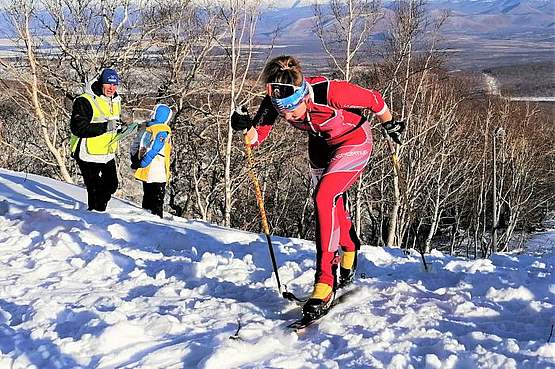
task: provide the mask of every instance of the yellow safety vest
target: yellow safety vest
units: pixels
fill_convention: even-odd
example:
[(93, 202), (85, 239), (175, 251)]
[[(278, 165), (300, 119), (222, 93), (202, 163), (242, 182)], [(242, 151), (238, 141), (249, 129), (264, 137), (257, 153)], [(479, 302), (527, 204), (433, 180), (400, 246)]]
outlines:
[[(83, 97), (88, 100), (93, 110), (93, 115), (91, 120), (91, 124), (102, 123), (112, 119), (119, 120), (121, 112), (121, 103), (119, 98), (115, 98), (111, 102), (104, 99), (88, 93), (83, 93), (78, 97)], [(115, 131), (111, 131), (95, 137), (83, 138), (87, 152), (91, 155), (105, 155), (115, 153), (118, 147), (118, 142), (114, 142), (114, 138), (118, 132)], [(77, 149), (79, 139), (80, 138), (72, 134), (70, 141), (71, 152), (74, 153)]]
[[(155, 139), (157, 134), (163, 131), (168, 132), (168, 135), (164, 143), (164, 147), (160, 150), (159, 155), (162, 154), (164, 157), (165, 168), (166, 178), (166, 182), (169, 181), (170, 175), (170, 166), (171, 144), (170, 135), (171, 137), (171, 128), (166, 124), (157, 124), (146, 128), (146, 132), (150, 133), (151, 139), (147, 147), (147, 151), (151, 148)], [(151, 164), (144, 168), (138, 168), (135, 173), (135, 178), (146, 182), (148, 181), (149, 173), (152, 162)]]

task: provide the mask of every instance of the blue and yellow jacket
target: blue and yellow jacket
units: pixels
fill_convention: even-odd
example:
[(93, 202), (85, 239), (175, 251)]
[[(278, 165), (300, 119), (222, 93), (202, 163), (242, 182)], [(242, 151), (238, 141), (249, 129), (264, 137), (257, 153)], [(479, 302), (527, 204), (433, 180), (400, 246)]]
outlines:
[(131, 146), (132, 159), (139, 160), (139, 167), (135, 173), (135, 178), (148, 183), (161, 183), (169, 181), (170, 171), (171, 139), (170, 141), (171, 130), (168, 124), (172, 117), (171, 109), (166, 105), (160, 104), (155, 107), (151, 120), (146, 123), (146, 127), (140, 130)]

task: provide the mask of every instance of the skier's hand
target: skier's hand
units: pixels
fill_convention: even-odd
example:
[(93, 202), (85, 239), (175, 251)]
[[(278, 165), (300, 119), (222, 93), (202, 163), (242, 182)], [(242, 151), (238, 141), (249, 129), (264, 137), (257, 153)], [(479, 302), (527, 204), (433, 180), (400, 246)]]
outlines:
[(253, 125), (253, 124), (246, 108), (246, 107), (241, 105), (236, 107), (231, 116), (231, 126), (235, 131), (246, 130), (250, 129)]
[(255, 128), (253, 127), (251, 127), (245, 134), (246, 143), (251, 146), (255, 145), (258, 141), (258, 134)]
[(404, 132), (406, 127), (406, 123), (403, 121), (390, 120), (390, 121), (382, 123), (382, 126), (386, 134), (395, 142), (400, 145), (402, 144), (402, 138), (401, 136), (403, 132)]

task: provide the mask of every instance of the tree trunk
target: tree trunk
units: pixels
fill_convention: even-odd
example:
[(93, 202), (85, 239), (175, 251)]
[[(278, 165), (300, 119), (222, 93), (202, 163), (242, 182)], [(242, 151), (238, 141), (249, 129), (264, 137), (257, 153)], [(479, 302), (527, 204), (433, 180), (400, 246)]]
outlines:
[(74, 183), (74, 182), (66, 166), (66, 163), (64, 158), (57, 147), (53, 144), (48, 131), (48, 124), (38, 96), (39, 92), (36, 62), (36, 58), (33, 49), (33, 42), (29, 27), (29, 13), (25, 13), (25, 23), (23, 26), (23, 38), (26, 44), (26, 50), (31, 72), (30, 94), (35, 114), (41, 126), (41, 130), (43, 138), (49, 150), (54, 157), (63, 180), (69, 183)]

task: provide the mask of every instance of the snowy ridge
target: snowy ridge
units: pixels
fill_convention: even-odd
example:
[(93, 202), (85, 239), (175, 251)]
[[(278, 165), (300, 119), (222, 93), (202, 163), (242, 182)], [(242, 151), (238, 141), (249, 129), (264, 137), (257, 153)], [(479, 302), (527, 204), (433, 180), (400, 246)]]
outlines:
[[(283, 328), (300, 315), (300, 307), (277, 296), (264, 236), (174, 217), (163, 221), (124, 201), (111, 200), (106, 214), (86, 211), (84, 189), (46, 178), (0, 170), (0, 368), (291, 368), (486, 369), (555, 368), (555, 339), (548, 340), (555, 315), (554, 230), (539, 234), (530, 241), (534, 248), (527, 254), (500, 254), (486, 260), (465, 260), (434, 252), (427, 257), (433, 268), (428, 274), (422, 270), (418, 254), (405, 255), (400, 249), (362, 247), (356, 291), (318, 324), (298, 335)], [(302, 296), (311, 290), (315, 254), (312, 241), (273, 237), (281, 280), (295, 293)], [(239, 339), (228, 339), (237, 332)]]

